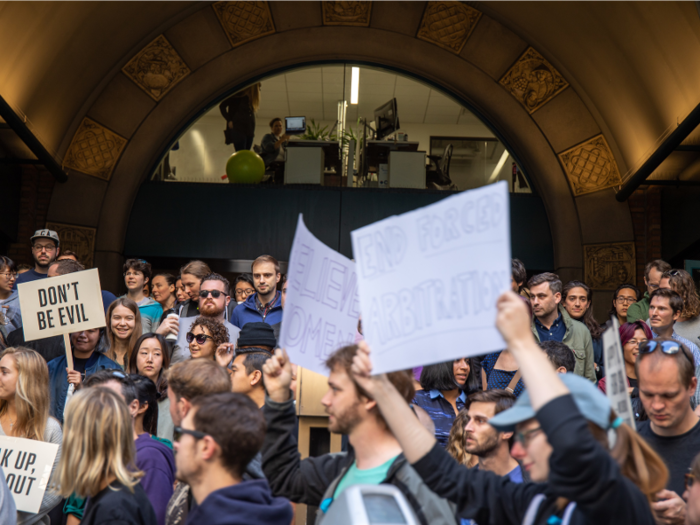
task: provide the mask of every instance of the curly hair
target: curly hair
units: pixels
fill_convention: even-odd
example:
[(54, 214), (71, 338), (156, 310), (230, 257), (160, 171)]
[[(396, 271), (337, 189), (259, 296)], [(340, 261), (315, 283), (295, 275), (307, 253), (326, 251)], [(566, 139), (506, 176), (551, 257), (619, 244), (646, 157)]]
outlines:
[(218, 348), (221, 344), (229, 342), (229, 334), (227, 329), (221, 321), (209, 317), (199, 316), (191, 326), (190, 331), (193, 331), (196, 326), (200, 326), (208, 331), (213, 340), (215, 347)]
[(685, 319), (694, 318), (700, 314), (700, 300), (692, 276), (684, 270), (674, 270), (663, 272), (662, 279), (669, 279), (669, 284), (672, 290), (678, 293), (683, 298), (683, 308), (680, 316)]
[(468, 409), (464, 408), (459, 412), (454, 421), (449, 434), (446, 450), (457, 462), (468, 467), (474, 466), (476, 457), (465, 450), (465, 430), (468, 420)]

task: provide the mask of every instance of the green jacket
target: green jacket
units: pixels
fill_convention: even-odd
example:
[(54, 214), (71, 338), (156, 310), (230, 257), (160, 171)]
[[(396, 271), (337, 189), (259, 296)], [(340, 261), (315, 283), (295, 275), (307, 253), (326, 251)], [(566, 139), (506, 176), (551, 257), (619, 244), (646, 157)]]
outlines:
[(638, 320), (645, 321), (649, 318), (650, 298), (649, 293), (645, 291), (643, 298), (639, 301), (629, 306), (627, 313), (627, 322), (634, 322)]
[[(584, 377), (595, 383), (596, 377), (594, 363), (594, 352), (592, 342), (592, 338), (586, 325), (571, 318), (564, 308), (560, 307), (559, 309), (562, 315), (566, 328), (566, 332), (562, 342), (574, 351), (575, 359), (575, 363), (574, 374)], [(539, 342), (539, 336), (533, 320), (531, 328), (535, 337)]]

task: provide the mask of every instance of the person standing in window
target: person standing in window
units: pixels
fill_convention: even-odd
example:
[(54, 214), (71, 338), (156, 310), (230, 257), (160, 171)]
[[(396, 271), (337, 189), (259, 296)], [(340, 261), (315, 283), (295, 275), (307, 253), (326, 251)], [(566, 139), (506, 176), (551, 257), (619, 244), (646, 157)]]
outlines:
[(253, 144), (256, 123), (255, 116), (260, 104), (260, 95), (261, 83), (256, 83), (251, 86), (237, 93), (223, 101), (219, 107), (222, 115), (226, 121), (226, 128), (224, 132), (226, 144), (233, 144), (236, 151), (246, 150), (250, 150)]

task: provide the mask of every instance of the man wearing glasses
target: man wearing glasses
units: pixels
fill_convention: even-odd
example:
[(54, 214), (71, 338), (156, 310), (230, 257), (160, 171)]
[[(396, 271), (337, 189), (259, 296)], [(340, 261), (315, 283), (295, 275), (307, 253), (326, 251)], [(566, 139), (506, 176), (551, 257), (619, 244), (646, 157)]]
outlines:
[(627, 322), (634, 322), (638, 320), (645, 321), (649, 318), (650, 297), (653, 292), (659, 288), (660, 282), (663, 274), (671, 269), (671, 266), (666, 262), (660, 259), (649, 262), (645, 267), (644, 280), (647, 290), (641, 300), (628, 307), (627, 314)]
[[(219, 274), (211, 273), (202, 279), (199, 291), (199, 310), (200, 316), (212, 318), (224, 324), (228, 331), (229, 337), (229, 350), (232, 356), (235, 345), (240, 329), (227, 321), (224, 316), (226, 308), (230, 301), (230, 285), (228, 280)], [(190, 358), (189, 346), (186, 341), (186, 337), (197, 317), (180, 317), (179, 322), (178, 338), (172, 353), (171, 363), (177, 363)]]
[(17, 276), (15, 286), (22, 283), (34, 281), (40, 279), (46, 278), (49, 267), (57, 258), (60, 253), (60, 243), (58, 233), (52, 230), (44, 229), (37, 230), (30, 240), (32, 244), (32, 255), (35, 263), (35, 267)]
[[(656, 494), (658, 500), (651, 506), (657, 517), (657, 522), (666, 525), (681, 524), (685, 523), (686, 503), (680, 498), (684, 491), (684, 474), (688, 471), (693, 459), (700, 449), (700, 432), (699, 417), (692, 411), (691, 400), (695, 394), (698, 382), (695, 373), (696, 369), (692, 355), (681, 343), (667, 337), (661, 337), (648, 341), (640, 346), (636, 364), (640, 398), (649, 419), (638, 424), (638, 432), (654, 449), (664, 461), (669, 471), (668, 487)], [(652, 316), (657, 295), (661, 290), (651, 296)]]

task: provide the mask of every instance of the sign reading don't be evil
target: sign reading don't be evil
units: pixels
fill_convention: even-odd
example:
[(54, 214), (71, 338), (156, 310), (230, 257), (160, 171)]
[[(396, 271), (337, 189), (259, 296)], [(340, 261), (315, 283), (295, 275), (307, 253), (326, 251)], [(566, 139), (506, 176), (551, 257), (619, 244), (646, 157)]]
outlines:
[(19, 299), (23, 322), (24, 336), (26, 341), (102, 327), (105, 326), (105, 319), (98, 270), (92, 269), (50, 278), (42, 279), (18, 285)]

